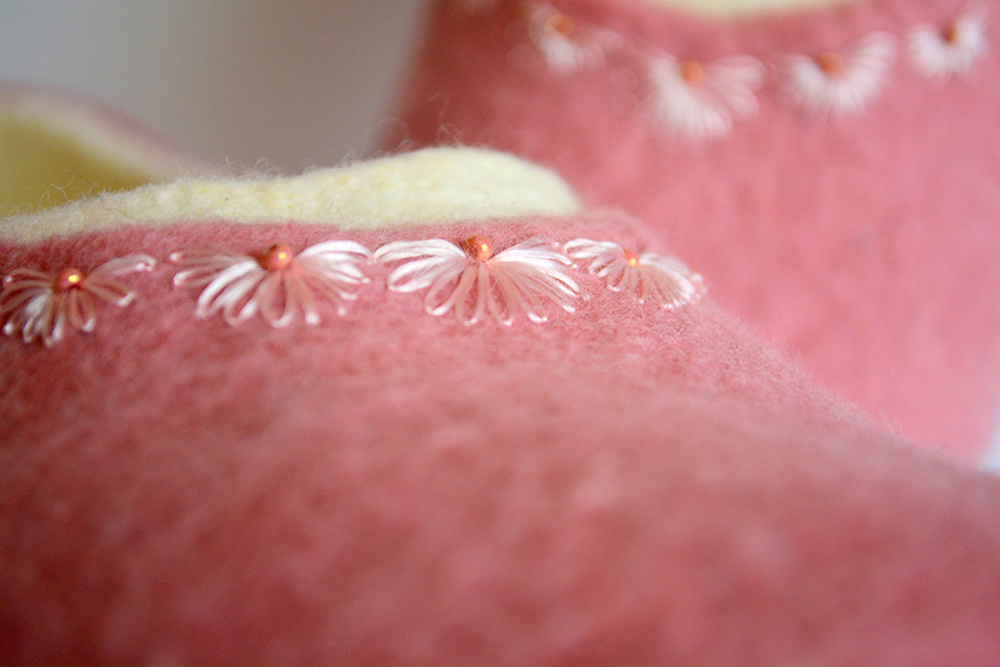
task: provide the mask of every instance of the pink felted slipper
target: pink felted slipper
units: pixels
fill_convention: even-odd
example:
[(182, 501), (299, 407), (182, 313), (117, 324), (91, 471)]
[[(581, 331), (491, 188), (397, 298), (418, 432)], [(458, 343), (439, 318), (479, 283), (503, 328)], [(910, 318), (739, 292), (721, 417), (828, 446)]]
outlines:
[(0, 221), (0, 272), (4, 277), (0, 356), (0, 663), (11, 665), (84, 663), (117, 664), (995, 664), (1000, 657), (1000, 480), (942, 460), (872, 426), (862, 414), (812, 384), (798, 368), (705, 298), (698, 265), (681, 264), (670, 247), (623, 214), (581, 209), (573, 192), (550, 173), (507, 156), (475, 150), (433, 149), (291, 178), (266, 180), (181, 179)]
[(976, 459), (995, 430), (1000, 404), (1000, 265), (995, 260), (1000, 247), (1000, 78), (997, 74), (1000, 17), (980, 4), (959, 0), (873, 0), (806, 11), (725, 19), (700, 18), (630, 0), (581, 0), (469, 2), (440, 0), (432, 12), (423, 47), (398, 109), (406, 146), (456, 141), (510, 150), (558, 170), (590, 205), (619, 206), (650, 224), (656, 235), (711, 278), (714, 297), (782, 346), (801, 355), (810, 373), (919, 441), (942, 444), (963, 459)]

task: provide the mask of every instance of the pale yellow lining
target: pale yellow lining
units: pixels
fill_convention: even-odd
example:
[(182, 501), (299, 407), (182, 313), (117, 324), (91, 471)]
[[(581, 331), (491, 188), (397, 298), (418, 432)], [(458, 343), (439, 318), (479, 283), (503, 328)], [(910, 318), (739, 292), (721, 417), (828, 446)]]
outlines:
[(194, 161), (156, 140), (147, 132), (85, 100), (78, 100), (40, 88), (15, 86), (0, 89), (0, 216), (31, 213), (100, 192), (126, 190), (153, 182), (165, 182), (183, 170), (194, 167)]
[(644, 0), (650, 4), (719, 18), (742, 17), (819, 8), (863, 1), (864, 0)]
[(16, 216), (0, 220), (0, 238), (23, 242), (39, 241), (53, 235), (90, 232), (124, 224), (161, 226), (179, 221), (227, 221), (243, 223), (294, 221), (335, 225), (343, 228), (368, 229), (461, 219), (493, 220), (535, 214), (562, 216), (577, 212), (580, 206), (572, 190), (553, 172), (502, 153), (470, 148), (430, 148), (411, 153), (306, 173), (295, 177), (249, 179), (183, 178), (163, 185), (148, 185), (122, 193), (106, 193), (29, 215)]

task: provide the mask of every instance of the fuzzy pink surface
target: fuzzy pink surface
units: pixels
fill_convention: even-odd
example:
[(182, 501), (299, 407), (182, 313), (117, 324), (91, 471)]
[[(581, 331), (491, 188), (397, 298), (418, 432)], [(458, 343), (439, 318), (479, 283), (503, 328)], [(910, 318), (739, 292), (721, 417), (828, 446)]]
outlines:
[[(484, 323), (474, 328), (424, 314), (416, 295), (386, 294), (375, 279), (345, 318), (327, 308), (322, 326), (275, 330), (258, 321), (239, 327), (193, 317), (197, 291), (171, 288), (169, 267), (127, 278), (141, 296), (127, 308), (102, 307), (95, 333), (71, 336), (51, 349), (0, 338), (0, 662), (11, 665), (68, 663), (137, 664), (996, 664), (1000, 657), (1000, 480), (953, 464), (876, 429), (860, 413), (810, 383), (801, 371), (710, 302), (671, 313), (631, 302), (590, 276), (580, 278), (591, 298), (576, 314), (559, 313), (546, 325)], [(473, 224), (364, 235), (299, 224), (249, 226), (214, 224), (151, 230), (131, 228), (30, 246), (0, 246), (0, 273), (20, 267), (54, 271), (70, 263), (85, 270), (140, 249), (158, 258), (208, 241), (253, 253), (281, 240), (300, 247), (331, 238), (352, 238), (372, 246), (400, 238), (464, 238), (483, 229)], [(581, 234), (642, 245), (642, 234), (621, 217), (592, 213), (574, 221), (530, 220), (489, 232), (498, 248), (541, 231), (564, 240)]]
[[(677, 139), (657, 126), (646, 104), (640, 65), (615, 59), (606, 67), (567, 76), (550, 72), (541, 57), (531, 52), (518, 2), (500, 2), (492, 9), (472, 13), (444, 0), (432, 12), (424, 44), (398, 110), (405, 146), (457, 141), (509, 150), (558, 170), (590, 204), (619, 206), (651, 224), (692, 267), (709, 277), (716, 299), (784, 348), (800, 355), (814, 376), (920, 441), (946, 444), (959, 458), (974, 459), (983, 449), (997, 425), (1000, 400), (1000, 203), (1000, 75), (1000, 19), (994, 10), (987, 20), (987, 54), (967, 79), (938, 81), (921, 78), (909, 61), (905, 41), (909, 29), (924, 22), (944, 26), (966, 7), (966, 0), (873, 0), (784, 16), (721, 22), (697, 19), (630, 0), (569, 0), (552, 2), (579, 26), (612, 29), (628, 43), (706, 62), (732, 55), (754, 55), (771, 68), (784, 56), (844, 49), (877, 29), (893, 34), (898, 52), (884, 89), (865, 112), (826, 120), (802, 115), (782, 95), (773, 79), (760, 91), (758, 115), (736, 121), (731, 136), (700, 144)], [(399, 136), (386, 138), (385, 148), (396, 146)]]

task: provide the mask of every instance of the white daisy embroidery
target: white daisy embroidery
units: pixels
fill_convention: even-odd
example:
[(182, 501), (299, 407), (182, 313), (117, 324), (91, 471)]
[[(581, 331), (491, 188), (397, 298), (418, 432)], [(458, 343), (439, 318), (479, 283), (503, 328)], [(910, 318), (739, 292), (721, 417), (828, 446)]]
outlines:
[(561, 75), (567, 75), (579, 71), (599, 68), (605, 64), (607, 51), (614, 48), (618, 37), (609, 31), (599, 30), (580, 25), (568, 16), (545, 4), (541, 4), (527, 8), (529, 38), (552, 72)]
[(985, 24), (987, 13), (986, 5), (977, 3), (964, 12), (957, 20), (943, 28), (935, 25), (922, 25), (915, 28), (909, 33), (909, 50), (914, 65), (925, 77), (943, 78), (967, 74), (975, 63), (985, 54), (987, 43), (985, 32)]
[(587, 272), (604, 279), (611, 291), (633, 293), (641, 304), (650, 298), (664, 308), (674, 309), (690, 303), (696, 303), (706, 291), (703, 278), (675, 258), (651, 253), (638, 254), (614, 242), (600, 242), (587, 239), (576, 239), (565, 244), (565, 252), (575, 260), (588, 262)]
[(391, 291), (406, 293), (427, 290), (424, 300), (425, 312), (439, 317), (453, 311), (457, 319), (465, 325), (472, 325), (480, 321), (487, 312), (504, 325), (510, 325), (520, 310), (532, 321), (537, 323), (546, 322), (545, 301), (551, 301), (567, 312), (575, 312), (574, 303), (579, 294), (579, 286), (568, 273), (569, 259), (554, 249), (552, 244), (538, 238), (533, 238), (494, 254), (490, 241), (484, 237), (476, 236), (466, 240), (462, 247), (444, 239), (394, 242), (381, 247), (375, 253), (375, 260), (388, 264), (400, 263), (389, 275), (387, 285)]
[(795, 103), (807, 112), (819, 115), (852, 113), (861, 111), (881, 90), (894, 57), (895, 50), (892, 37), (884, 33), (872, 33), (861, 40), (844, 53), (826, 52), (814, 57), (800, 55), (788, 57), (786, 61), (787, 90)]
[(722, 59), (705, 65), (692, 60), (680, 60), (668, 54), (659, 54), (648, 61), (648, 75), (652, 88), (651, 103), (655, 116), (671, 130), (690, 139), (716, 139), (726, 136), (732, 131), (734, 119), (751, 116), (757, 112), (756, 92), (763, 82), (764, 70), (762, 63), (755, 58), (740, 56)]
[(173, 280), (175, 287), (204, 286), (198, 300), (196, 315), (204, 319), (220, 312), (227, 323), (234, 326), (249, 320), (258, 312), (267, 323), (276, 328), (285, 327), (295, 320), (301, 311), (308, 326), (319, 325), (320, 319), (316, 306), (316, 296), (324, 297), (335, 305), (339, 314), (345, 315), (348, 302), (355, 300), (361, 286), (370, 281), (360, 267), (372, 257), (368, 248), (351, 241), (328, 241), (311, 246), (296, 255), (288, 244), (275, 244), (258, 257), (225, 251), (176, 252), (170, 256), (171, 262), (188, 268), (177, 272)]
[(62, 339), (70, 328), (90, 333), (96, 326), (95, 300), (125, 307), (135, 299), (135, 293), (114, 279), (116, 275), (139, 271), (150, 271), (155, 267), (156, 261), (147, 255), (135, 254), (107, 262), (88, 275), (75, 268), (67, 268), (54, 275), (27, 269), (18, 269), (5, 277), (0, 295), (0, 316), (8, 317), (3, 332), (10, 337), (18, 333), (27, 344), (39, 338), (46, 346), (51, 346)]

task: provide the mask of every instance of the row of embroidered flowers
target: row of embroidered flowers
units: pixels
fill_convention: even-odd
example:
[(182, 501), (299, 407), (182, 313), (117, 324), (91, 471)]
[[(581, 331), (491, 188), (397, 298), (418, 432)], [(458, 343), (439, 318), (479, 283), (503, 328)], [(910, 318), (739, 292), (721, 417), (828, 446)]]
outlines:
[[(729, 134), (737, 118), (752, 116), (757, 110), (757, 93), (764, 85), (768, 71), (778, 75), (778, 86), (793, 104), (809, 114), (823, 117), (861, 112), (882, 91), (895, 56), (897, 39), (885, 32), (873, 32), (842, 51), (826, 51), (817, 55), (788, 55), (777, 58), (771, 68), (753, 56), (735, 56), (708, 63), (675, 57), (652, 46), (635, 46), (611, 30), (580, 24), (547, 4), (529, 2), (523, 4), (527, 35), (532, 45), (553, 73), (562, 76), (600, 68), (617, 55), (639, 61), (636, 74), (651, 90), (646, 99), (654, 116), (669, 130), (688, 139), (717, 139)], [(908, 32), (909, 56), (914, 67), (923, 77), (941, 79), (967, 75), (986, 52), (986, 5), (978, 1), (947, 26), (919, 25)]]
[[(272, 327), (285, 327), (301, 317), (308, 326), (320, 324), (316, 297), (330, 301), (341, 316), (371, 278), (366, 268), (372, 264), (392, 267), (384, 283), (388, 290), (401, 293), (424, 292), (424, 310), (435, 317), (453, 313), (460, 323), (471, 326), (488, 315), (509, 326), (520, 312), (533, 322), (545, 322), (547, 302), (574, 313), (577, 300), (587, 297), (571, 271), (582, 266), (589, 274), (602, 278), (609, 289), (633, 295), (640, 302), (652, 301), (669, 310), (697, 301), (705, 292), (704, 280), (675, 258), (651, 253), (638, 254), (616, 243), (577, 239), (560, 245), (536, 236), (496, 253), (488, 238), (476, 235), (458, 244), (444, 239), (391, 242), (372, 251), (357, 242), (338, 240), (322, 242), (295, 253), (287, 243), (274, 244), (258, 256), (216, 249), (172, 253), (168, 260), (178, 267), (173, 276), (174, 287), (202, 287), (195, 312), (200, 319), (220, 314), (229, 325), (238, 326), (258, 314)], [(52, 274), (22, 268), (5, 275), (0, 296), (0, 317), (7, 317), (3, 332), (29, 343), (39, 339), (48, 347), (63, 339), (69, 330), (89, 332), (96, 327), (96, 301), (127, 307), (137, 294), (115, 278), (123, 274), (154, 270), (157, 260), (142, 253), (109, 261), (88, 274), (71, 267)]]

